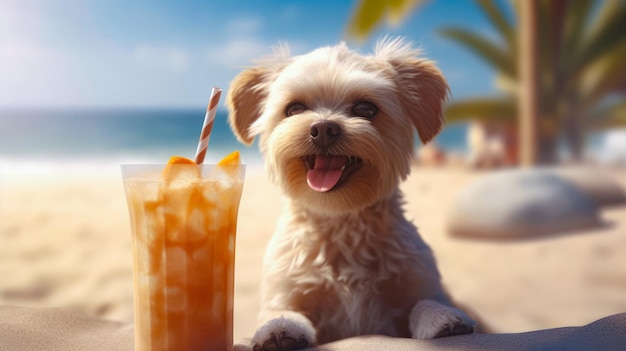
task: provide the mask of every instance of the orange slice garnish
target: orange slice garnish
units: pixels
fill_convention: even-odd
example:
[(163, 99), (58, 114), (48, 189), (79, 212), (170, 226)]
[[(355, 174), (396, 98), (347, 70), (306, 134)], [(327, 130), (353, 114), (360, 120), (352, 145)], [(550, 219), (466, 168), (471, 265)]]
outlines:
[[(199, 169), (197, 167), (193, 167), (194, 169), (190, 171), (190, 167), (197, 164), (193, 160), (180, 156), (172, 156), (168, 162), (162, 173), (163, 178), (168, 182), (169, 182), (184, 174), (189, 175), (189, 172), (193, 172), (192, 174), (199, 177), (200, 175)], [(190, 166), (188, 167), (181, 167), (179, 166)]]
[(193, 160), (180, 156), (172, 156), (168, 162), (168, 165), (177, 164), (196, 164)]
[(240, 155), (239, 151), (234, 151), (223, 158), (219, 161), (217, 165), (223, 167), (228, 166), (230, 167), (235, 166), (239, 166), (241, 163)]
[(241, 160), (239, 151), (234, 151), (223, 158), (217, 163), (217, 168), (225, 172), (228, 176), (233, 178), (237, 178), (239, 173), (241, 169)]
[[(181, 156), (172, 156), (168, 162), (162, 174), (165, 179), (169, 182), (175, 178), (181, 173), (182, 175), (183, 169), (174, 166), (187, 165), (196, 165), (195, 161)], [(218, 162), (217, 166), (220, 167), (235, 171), (238, 170), (241, 163), (240, 153), (238, 151), (234, 151), (223, 158)], [(200, 170), (196, 168), (197, 175), (200, 175), (199, 171)], [(184, 169), (188, 169), (185, 166)]]

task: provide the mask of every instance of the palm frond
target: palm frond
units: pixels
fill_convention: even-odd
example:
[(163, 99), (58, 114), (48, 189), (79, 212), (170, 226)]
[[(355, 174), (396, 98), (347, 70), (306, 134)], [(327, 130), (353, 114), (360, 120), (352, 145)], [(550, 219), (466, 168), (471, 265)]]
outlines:
[(598, 59), (613, 47), (620, 45), (626, 45), (626, 35), (624, 35), (624, 23), (626, 23), (626, 5), (624, 1), (617, 0), (615, 1), (606, 1), (600, 13), (595, 20), (595, 24), (590, 31), (590, 34), (582, 40), (578, 54), (574, 56), (575, 59), (572, 73), (577, 74), (584, 70), (589, 64)]
[(621, 99), (621, 100), (597, 110), (587, 119), (587, 126), (590, 131), (598, 131), (621, 127), (626, 127), (626, 99)]
[(570, 65), (572, 61), (572, 58), (576, 53), (580, 44), (584, 31), (587, 27), (588, 14), (591, 12), (592, 5), (596, 2), (593, 0), (577, 0), (568, 2), (568, 8), (563, 26), (563, 38), (561, 52), (561, 60), (560, 64), (563, 68), (563, 70), (568, 75), (571, 71)]
[(387, 18), (389, 22), (393, 25), (398, 25), (407, 16), (414, 11), (415, 7), (419, 5), (424, 2), (421, 0), (385, 0), (388, 4), (387, 11)]
[(537, 39), (536, 55), (538, 55), (537, 64), (540, 75), (540, 79), (539, 83), (541, 91), (540, 96), (552, 100), (553, 96), (547, 97), (548, 93), (554, 95), (559, 87), (562, 85), (560, 71), (561, 67), (558, 64), (560, 54), (561, 36), (564, 19), (564, 3), (560, 0), (545, 0), (539, 2), (536, 8)]
[(513, 25), (495, 1), (491, 0), (479, 0), (478, 3), (481, 7), (504, 41), (510, 51), (515, 52), (516, 48), (516, 34)]
[(586, 70), (581, 78), (580, 90), (581, 96), (587, 103), (591, 105), (596, 103), (603, 97), (613, 93), (626, 90), (626, 69), (624, 65), (626, 61), (626, 45), (615, 47), (611, 51), (606, 53), (603, 57), (597, 60)]
[(348, 25), (346, 36), (351, 39), (355, 39), (360, 41), (365, 39), (386, 16), (391, 24), (397, 24), (405, 17), (412, 12), (417, 5), (423, 2), (423, 0), (360, 0)]
[(509, 77), (513, 78), (517, 77), (516, 62), (512, 54), (500, 45), (492, 42), (485, 38), (475, 33), (470, 32), (465, 29), (448, 27), (438, 31), (441, 35), (457, 42), (469, 49), (492, 65), (501, 73)]
[(347, 30), (347, 37), (362, 40), (370, 34), (376, 26), (384, 17), (385, 2), (373, 0), (361, 0), (355, 11)]
[(453, 101), (447, 104), (444, 112), (445, 118), (447, 123), (456, 123), (470, 121), (515, 123), (517, 114), (517, 104), (514, 98), (508, 97), (485, 97), (483, 98), (476, 98)]

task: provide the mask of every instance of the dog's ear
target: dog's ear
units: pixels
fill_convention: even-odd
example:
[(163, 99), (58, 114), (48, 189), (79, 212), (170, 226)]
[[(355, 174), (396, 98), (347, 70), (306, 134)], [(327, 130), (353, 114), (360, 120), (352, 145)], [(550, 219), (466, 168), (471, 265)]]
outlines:
[(249, 146), (254, 141), (254, 136), (250, 132), (250, 127), (260, 116), (262, 112), (262, 105), (267, 96), (267, 83), (269, 75), (269, 69), (263, 66), (258, 66), (243, 71), (236, 76), (230, 85), (226, 100), (226, 105), (230, 111), (228, 120), (230, 125), (238, 140)]
[(378, 43), (376, 50), (376, 56), (384, 59), (392, 65), (396, 74), (395, 78), (399, 91), (401, 104), (404, 110), (410, 117), (417, 130), (419, 136), (422, 142), (426, 143), (439, 133), (444, 122), (443, 107), (448, 95), (449, 87), (442, 73), (431, 61), (418, 57), (420, 51), (411, 48), (410, 44), (405, 43), (401, 38), (393, 40), (384, 40)]

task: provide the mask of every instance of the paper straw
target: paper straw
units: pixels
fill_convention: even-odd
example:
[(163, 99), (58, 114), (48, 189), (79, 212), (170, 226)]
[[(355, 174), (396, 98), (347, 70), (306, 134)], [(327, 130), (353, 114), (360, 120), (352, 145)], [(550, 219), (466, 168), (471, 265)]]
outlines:
[(214, 122), (218, 104), (221, 94), (222, 89), (215, 87), (212, 90), (210, 100), (206, 111), (203, 125), (197, 148), (195, 159), (196, 164), (200, 164), (204, 162), (204, 160), (207, 150), (211, 132)]

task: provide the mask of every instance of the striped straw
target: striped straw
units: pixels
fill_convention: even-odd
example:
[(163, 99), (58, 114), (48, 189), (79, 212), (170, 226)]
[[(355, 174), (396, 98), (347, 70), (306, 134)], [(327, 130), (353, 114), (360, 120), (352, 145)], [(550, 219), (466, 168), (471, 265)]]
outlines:
[(210, 100), (208, 104), (202, 129), (197, 148), (195, 159), (196, 164), (200, 164), (204, 162), (204, 160), (207, 150), (211, 132), (214, 122), (218, 104), (221, 94), (222, 89), (215, 87), (212, 90)]

